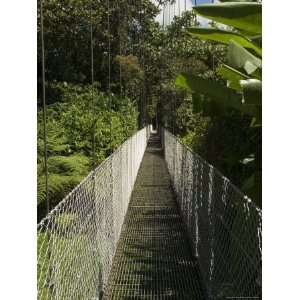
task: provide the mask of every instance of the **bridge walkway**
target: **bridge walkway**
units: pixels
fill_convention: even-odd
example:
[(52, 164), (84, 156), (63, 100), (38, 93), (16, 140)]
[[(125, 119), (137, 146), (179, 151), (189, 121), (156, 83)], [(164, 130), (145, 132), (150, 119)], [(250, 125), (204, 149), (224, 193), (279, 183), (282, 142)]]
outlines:
[(171, 187), (171, 183), (158, 136), (151, 136), (138, 173), (136, 181), (122, 229), (111, 271), (107, 291), (103, 299), (203, 299), (201, 291), (198, 269), (196, 261), (192, 256), (186, 235)]

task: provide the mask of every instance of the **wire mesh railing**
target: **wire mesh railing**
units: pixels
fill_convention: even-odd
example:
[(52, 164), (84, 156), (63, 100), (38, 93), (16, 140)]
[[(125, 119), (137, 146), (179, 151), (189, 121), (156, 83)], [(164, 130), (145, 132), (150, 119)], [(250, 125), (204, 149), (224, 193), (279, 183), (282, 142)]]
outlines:
[(38, 242), (37, 281), (38, 299), (98, 299), (105, 289), (123, 222), (139, 167), (145, 151), (150, 133), (149, 127), (145, 127), (130, 138), (94, 170), (38, 224), (37, 230)]
[(193, 253), (198, 259), (203, 285), (207, 299), (261, 299), (261, 239), (262, 235), (261, 228), (261, 210), (255, 206), (253, 202), (239, 190), (225, 177), (216, 169), (180, 142), (174, 135), (162, 128), (162, 135), (165, 157), (179, 208), (182, 218), (187, 230)]

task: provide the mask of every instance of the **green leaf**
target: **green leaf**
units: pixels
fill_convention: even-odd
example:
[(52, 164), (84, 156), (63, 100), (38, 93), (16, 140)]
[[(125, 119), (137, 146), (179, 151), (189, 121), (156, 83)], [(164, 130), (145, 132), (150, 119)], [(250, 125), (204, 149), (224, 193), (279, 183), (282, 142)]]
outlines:
[(261, 79), (261, 75), (262, 61), (261, 59), (256, 57), (239, 44), (234, 41), (233, 41), (229, 43), (228, 54), (227, 53), (228, 64), (232, 67), (237, 69), (241, 69), (245, 70), (247, 74), (252, 75), (259, 79)]
[(260, 48), (253, 43), (247, 38), (237, 33), (232, 32), (230, 31), (212, 28), (202, 28), (190, 27), (192, 28), (187, 28), (187, 32), (188, 34), (201, 40), (203, 39), (207, 40), (211, 40), (225, 44), (229, 45), (232, 41), (234, 41), (244, 47), (248, 49), (254, 50), (260, 57), (262, 53), (261, 48)]
[(189, 92), (194, 93), (203, 94), (207, 95), (216, 101), (222, 102), (227, 101), (231, 106), (235, 106), (241, 104), (241, 96), (234, 92), (235, 91), (224, 86), (217, 82), (211, 80), (200, 78), (202, 77), (184, 73), (182, 73), (177, 76), (176, 81), (176, 85), (183, 88), (187, 89)]
[(237, 29), (246, 31), (253, 34), (261, 34), (262, 30), (262, 5), (259, 3), (243, 2), (245, 3), (236, 3), (228, 2), (230, 3), (210, 4), (205, 4), (197, 6), (193, 8), (197, 14), (213, 20), (233, 27)]
[(243, 92), (243, 101), (241, 102), (251, 105), (259, 105), (259, 107), (262, 103), (262, 83), (260, 80), (254, 79), (248, 79), (246, 80), (241, 80), (240, 82)]
[(242, 96), (232, 89), (226, 87), (217, 82), (199, 77), (191, 74), (182, 73), (177, 76), (176, 81), (176, 86), (183, 88), (192, 93), (203, 94), (211, 98), (214, 102), (216, 102), (222, 106), (234, 108), (248, 115), (257, 117), (259, 111), (256, 106), (252, 105), (242, 104), (241, 100)]
[(246, 75), (234, 69), (229, 66), (224, 64), (217, 70), (217, 73), (223, 78), (227, 80), (228, 86), (230, 88), (234, 89), (238, 91), (242, 91), (242, 88), (240, 84), (240, 80), (248, 79), (250, 78)]

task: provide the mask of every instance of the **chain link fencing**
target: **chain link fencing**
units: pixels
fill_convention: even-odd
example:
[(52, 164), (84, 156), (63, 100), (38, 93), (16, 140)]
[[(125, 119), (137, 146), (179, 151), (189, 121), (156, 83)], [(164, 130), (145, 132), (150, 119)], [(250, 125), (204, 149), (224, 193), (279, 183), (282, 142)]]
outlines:
[(225, 177), (216, 169), (184, 145), (166, 129), (162, 128), (161, 133), (165, 156), (178, 206), (189, 238), (193, 254), (197, 257), (202, 279), (202, 283), (207, 299), (261, 299), (261, 255), (262, 247), (261, 240), (262, 236), (261, 225), (262, 214), (260, 209)]
[(130, 138), (124, 143), (110, 156), (93, 171), (40, 222), (37, 227), (38, 252), (37, 269), (37, 279), (38, 299), (55, 299), (59, 300), (68, 299), (100, 299), (106, 287), (114, 255), (124, 219), (139, 167), (145, 151), (150, 134), (150, 127), (145, 127)]

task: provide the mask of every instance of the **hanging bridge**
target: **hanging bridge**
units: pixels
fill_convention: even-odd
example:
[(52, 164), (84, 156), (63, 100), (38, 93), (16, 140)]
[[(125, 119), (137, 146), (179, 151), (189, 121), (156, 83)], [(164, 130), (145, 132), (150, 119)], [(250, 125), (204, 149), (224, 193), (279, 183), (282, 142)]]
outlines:
[[(50, 212), (48, 200), (47, 207), (48, 214), (37, 225), (38, 252), (37, 267), (37, 285), (38, 299), (43, 300), (158, 299), (201, 299), (206, 300), (229, 299), (261, 299), (261, 210), (246, 196), (215, 168), (179, 141), (177, 137), (161, 126), (153, 133), (147, 125), (128, 139), (98, 166), (93, 166), (93, 171), (56, 206)], [(45, 55), (43, 30), (43, 8), (41, 0), (40, 17), (42, 77), (43, 123), (46, 198), (48, 198), (47, 137), (45, 78)], [(106, 0), (107, 11), (108, 53), (107, 57), (108, 73), (107, 94), (111, 99), (111, 67), (110, 1)], [(93, 98), (94, 72), (94, 51), (93, 22), (91, 13), (90, 29), (91, 61), (91, 93)], [(120, 66), (120, 93), (122, 94), (122, 71)], [(93, 136), (93, 156), (95, 156), (95, 136)], [(168, 4), (168, 15), (170, 24), (170, 4)], [(112, 127), (110, 123), (110, 134), (112, 137)], [(121, 9), (117, 10), (120, 18)], [(120, 40), (120, 55), (122, 49)], [(91, 106), (96, 106), (93, 100)]]
[(184, 145), (168, 131), (163, 128), (155, 136), (147, 126), (131, 137), (93, 171), (38, 224), (38, 299), (261, 299), (261, 211), (226, 178), (216, 169)]

